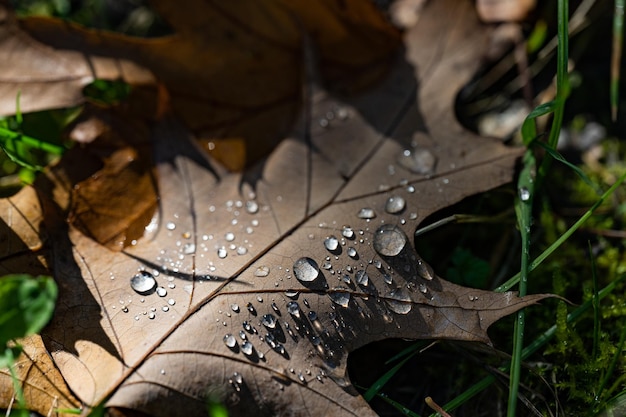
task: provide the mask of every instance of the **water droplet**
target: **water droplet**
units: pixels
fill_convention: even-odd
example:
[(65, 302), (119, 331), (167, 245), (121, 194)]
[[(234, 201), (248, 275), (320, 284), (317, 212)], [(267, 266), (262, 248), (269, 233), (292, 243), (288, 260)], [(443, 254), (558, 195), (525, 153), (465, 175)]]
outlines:
[(390, 275), (385, 272), (382, 273), (383, 277), (383, 278), (386, 284), (391, 285), (393, 283), (393, 279)]
[(362, 286), (368, 286), (369, 282), (369, 277), (366, 271), (364, 270), (360, 270), (356, 272), (355, 277), (357, 284), (358, 284)]
[(196, 245), (192, 243), (188, 243), (184, 245), (183, 249), (183, 253), (186, 254), (191, 254), (195, 253), (196, 249)]
[(248, 321), (244, 321), (242, 324), (243, 328), (250, 333), (252, 333), (252, 327)]
[(231, 310), (236, 313), (238, 313), (240, 312), (240, 308), (238, 304), (233, 303), (233, 304), (230, 305)]
[(255, 270), (254, 275), (254, 276), (259, 277), (265, 277), (269, 275), (270, 269), (269, 267), (265, 266), (260, 266)]
[(388, 294), (388, 298), (385, 299), (386, 303), (390, 310), (398, 314), (407, 314), (411, 311), (412, 307), (411, 299), (409, 295), (402, 290), (403, 289), (398, 288), (393, 290)]
[(161, 297), (165, 297), (167, 294), (167, 290), (163, 287), (157, 287), (156, 291), (157, 295)]
[(228, 253), (226, 248), (222, 246), (217, 250), (217, 254), (220, 259), (222, 259), (226, 258)]
[(287, 303), (287, 310), (292, 316), (296, 318), (300, 318), (300, 315), (301, 311), (298, 303), (294, 301), (291, 301)]
[(429, 174), (433, 172), (437, 161), (437, 159), (432, 152), (426, 149), (419, 149), (415, 150), (405, 149), (398, 158), (398, 163), (403, 167), (416, 174)]
[(399, 213), (403, 211), (406, 205), (406, 203), (403, 197), (397, 196), (391, 196), (387, 201), (385, 207), (385, 209), (388, 213), (393, 214)]
[(237, 254), (240, 255), (244, 255), (249, 251), (243, 246), (239, 246), (236, 251)]
[(339, 243), (338, 239), (334, 236), (330, 236), (325, 239), (324, 244), (325, 248), (330, 251), (334, 251), (338, 248), (339, 244)]
[(279, 309), (276, 303), (272, 302), (271, 305), (272, 309), (280, 316), (281, 314)]
[(358, 258), (358, 254), (355, 248), (353, 247), (349, 247), (347, 250), (347, 255), (354, 259)]
[(318, 317), (316, 312), (312, 310), (308, 312), (308, 316), (309, 320), (313, 321), (317, 320)]
[(155, 289), (156, 285), (156, 281), (153, 276), (153, 275), (146, 271), (142, 271), (137, 274), (131, 278), (130, 282), (131, 288), (135, 291), (140, 294), (144, 294), (149, 293)]
[(253, 353), (253, 345), (249, 341), (246, 341), (241, 345), (241, 349), (244, 354), (248, 356), (252, 355)]
[(172, 298), (171, 297), (168, 301), (168, 304), (172, 306), (175, 305), (176, 301)]
[(374, 249), (380, 254), (384, 256), (396, 256), (401, 252), (406, 244), (407, 240), (406, 236), (403, 231), (396, 226), (390, 224), (386, 224), (379, 227), (376, 231), (374, 237)]
[(172, 231), (170, 230), (174, 230), (176, 227), (175, 223), (171, 222), (167, 222), (169, 223), (166, 223), (166, 229)]
[(248, 311), (252, 314), (256, 316), (257, 313), (256, 310), (252, 304), (253, 303), (248, 303), (247, 306)]
[(235, 347), (237, 343), (236, 339), (233, 335), (229, 333), (224, 336), (223, 340), (226, 346), (230, 348), (234, 348)]
[(306, 257), (302, 257), (295, 262), (293, 266), (293, 272), (297, 279), (304, 282), (310, 282), (315, 280), (319, 275), (319, 268), (317, 264), (313, 259)]
[(122, 312), (127, 313), (128, 313), (129, 310), (127, 306), (123, 306), (125, 307), (122, 307)]
[(525, 187), (521, 187), (519, 190), (519, 196), (522, 201), (528, 201), (530, 198), (530, 191)]
[(241, 374), (237, 372), (234, 372), (233, 375), (233, 379), (237, 384), (241, 384), (243, 383), (243, 379)]
[(350, 293), (342, 291), (335, 291), (338, 290), (344, 290), (339, 288), (334, 290), (328, 293), (331, 300), (332, 301), (336, 304), (341, 306), (345, 308), (348, 307), (351, 298)]
[(343, 236), (348, 239), (354, 239), (355, 235), (354, 231), (353, 230), (350, 226), (343, 226), (342, 233)]
[(267, 314), (262, 317), (261, 322), (266, 328), (271, 330), (272, 329), (276, 328), (277, 321), (275, 316), (271, 314)]
[(169, 306), (165, 305), (167, 306), (163, 306), (162, 309), (162, 311), (165, 312), (169, 311)]
[(376, 215), (375, 211), (371, 208), (361, 208), (357, 214), (357, 218), (358, 217), (362, 219), (372, 219), (376, 217)]
[(434, 277), (434, 272), (431, 266), (426, 263), (421, 259), (417, 259), (417, 271), (419, 275), (423, 278), (428, 280), (432, 280)]
[(257, 202), (255, 201), (247, 201), (246, 204), (246, 211), (251, 214), (254, 214), (258, 212), (259, 208), (259, 206)]
[(227, 232), (224, 237), (226, 241), (230, 242), (236, 239), (234, 233), (230, 232)]

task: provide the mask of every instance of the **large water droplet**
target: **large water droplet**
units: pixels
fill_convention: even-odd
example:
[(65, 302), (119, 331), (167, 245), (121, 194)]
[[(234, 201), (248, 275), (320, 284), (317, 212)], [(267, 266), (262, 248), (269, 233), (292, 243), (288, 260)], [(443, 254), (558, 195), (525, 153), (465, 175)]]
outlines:
[(369, 282), (369, 277), (366, 271), (364, 270), (358, 270), (355, 275), (356, 283), (362, 286), (368, 286)]
[(335, 304), (339, 305), (344, 308), (348, 307), (350, 300), (350, 293), (342, 291), (334, 291), (337, 290), (341, 290), (340, 288), (332, 291), (328, 294), (330, 298)]
[(376, 252), (384, 256), (396, 256), (401, 252), (406, 244), (407, 240), (406, 236), (402, 230), (394, 225), (386, 224), (379, 227), (375, 232), (373, 245)]
[(291, 301), (287, 303), (287, 310), (292, 316), (296, 318), (300, 318), (301, 311), (298, 303), (294, 301)]
[(399, 213), (405, 209), (406, 203), (403, 197), (397, 196), (391, 196), (387, 201), (385, 207), (385, 209), (388, 213), (393, 214)]
[(521, 187), (519, 190), (519, 196), (522, 201), (528, 201), (530, 198), (530, 191), (525, 187)]
[(269, 275), (270, 269), (269, 267), (265, 266), (260, 266), (255, 270), (254, 275), (254, 276), (259, 277), (265, 277)]
[(313, 259), (306, 257), (302, 257), (295, 262), (293, 266), (293, 272), (297, 279), (304, 282), (309, 282), (313, 281), (318, 278), (319, 274), (319, 268), (317, 264)]
[(359, 211), (356, 216), (362, 219), (372, 219), (376, 217), (376, 213), (375, 212), (372, 208), (367, 208), (367, 207), (359, 210)]
[(229, 232), (225, 234), (225, 240), (229, 242), (233, 241), (235, 238), (235, 237), (234, 233), (230, 232)]
[(277, 321), (275, 316), (271, 314), (267, 314), (262, 317), (261, 322), (265, 327), (269, 329), (273, 329), (276, 328)]
[(254, 214), (258, 212), (259, 208), (258, 202), (250, 200), (252, 201), (246, 201), (246, 211), (251, 214)]
[(229, 333), (224, 336), (223, 340), (226, 346), (230, 348), (234, 348), (237, 343), (236, 339), (233, 335)]
[(253, 345), (249, 341), (246, 341), (241, 345), (241, 349), (244, 354), (248, 356), (252, 355), (253, 353)]
[(433, 172), (437, 161), (437, 159), (432, 152), (426, 149), (417, 149), (411, 150), (407, 149), (402, 152), (398, 159), (398, 163), (403, 167), (417, 174), (429, 174)]
[(354, 239), (355, 235), (354, 231), (353, 230), (350, 226), (344, 226), (342, 230), (342, 234), (345, 238), (350, 239)]
[(339, 244), (339, 243), (338, 239), (334, 236), (330, 236), (325, 239), (324, 244), (325, 248), (330, 251), (334, 251), (338, 248)]
[(389, 298), (385, 299), (386, 303), (390, 310), (396, 313), (401, 314), (408, 314), (412, 308), (411, 297), (400, 288), (392, 290), (388, 295)]
[(350, 257), (355, 259), (358, 258), (358, 254), (355, 248), (354, 247), (350, 247), (347, 249), (347, 253)]
[(130, 282), (131, 288), (135, 291), (140, 294), (144, 294), (149, 293), (155, 289), (156, 285), (156, 281), (153, 276), (153, 275), (146, 271), (142, 271), (137, 274), (131, 278)]
[(163, 287), (157, 287), (156, 291), (157, 295), (161, 297), (165, 297), (167, 294), (167, 290)]

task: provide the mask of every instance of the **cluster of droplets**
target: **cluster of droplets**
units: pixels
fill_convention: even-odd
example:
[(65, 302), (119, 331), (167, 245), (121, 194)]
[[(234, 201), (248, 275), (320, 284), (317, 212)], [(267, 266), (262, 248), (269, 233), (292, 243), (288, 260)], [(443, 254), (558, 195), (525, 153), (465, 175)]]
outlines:
[(351, 113), (349, 109), (345, 107), (332, 106), (323, 116), (319, 118), (318, 123), (321, 128), (327, 129), (331, 127), (335, 123), (339, 122), (343, 122), (349, 119)]

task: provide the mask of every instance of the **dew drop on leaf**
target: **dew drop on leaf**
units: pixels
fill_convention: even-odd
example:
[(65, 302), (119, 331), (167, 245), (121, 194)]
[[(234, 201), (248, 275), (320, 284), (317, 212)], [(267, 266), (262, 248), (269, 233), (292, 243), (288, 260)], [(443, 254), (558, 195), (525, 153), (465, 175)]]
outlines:
[(329, 251), (334, 251), (338, 248), (339, 244), (339, 243), (338, 239), (334, 236), (330, 236), (325, 239), (324, 244), (325, 248)]
[(421, 149), (415, 150), (405, 149), (400, 155), (397, 160), (401, 166), (416, 174), (429, 174), (433, 172), (437, 161), (437, 159), (432, 152), (426, 149)]
[(247, 201), (246, 204), (246, 211), (251, 214), (254, 214), (258, 212), (259, 208), (258, 203), (255, 201)]
[(262, 318), (261, 322), (266, 328), (271, 330), (276, 328), (277, 321), (274, 315), (270, 314), (265, 314)]
[(357, 284), (358, 284), (362, 286), (368, 286), (369, 282), (369, 277), (366, 271), (364, 270), (358, 270), (355, 275), (356, 280)]
[(236, 313), (238, 313), (240, 312), (240, 308), (238, 304), (233, 303), (233, 304), (230, 305), (231, 310)]
[(353, 247), (349, 247), (347, 250), (347, 254), (352, 258), (358, 258), (358, 254), (355, 248)]
[(241, 349), (244, 354), (248, 356), (252, 355), (253, 351), (253, 345), (249, 341), (245, 341), (241, 346)]
[(530, 198), (530, 191), (525, 187), (521, 187), (519, 190), (519, 196), (522, 201), (528, 201)]
[(235, 237), (234, 233), (230, 232), (229, 232), (225, 234), (225, 240), (229, 242), (233, 241), (235, 238)]
[(345, 308), (348, 307), (350, 300), (350, 294), (347, 292), (340, 291), (336, 291), (332, 290), (329, 294), (330, 299), (336, 304), (340, 306)]
[(153, 276), (153, 275), (146, 271), (142, 271), (132, 277), (130, 281), (131, 288), (135, 291), (140, 294), (144, 294), (149, 293), (155, 289), (156, 285), (156, 281)]
[(353, 230), (350, 226), (344, 226), (342, 230), (342, 234), (345, 238), (349, 239), (353, 239), (355, 235), (354, 231)]
[(385, 205), (385, 210), (387, 213), (394, 214), (399, 213), (403, 211), (406, 205), (404, 198), (399, 196), (390, 196)]
[(389, 309), (394, 312), (398, 314), (407, 314), (411, 311), (412, 307), (411, 300), (410, 296), (406, 293), (400, 288), (391, 291), (385, 301)]
[(217, 254), (220, 259), (223, 259), (227, 257), (227, 252), (226, 248), (222, 246), (217, 250)]
[(359, 210), (359, 211), (356, 216), (362, 219), (372, 219), (376, 217), (376, 213), (375, 212), (372, 208), (367, 208), (367, 207)]
[(167, 294), (167, 290), (163, 287), (158, 286), (156, 290), (157, 295), (161, 297), (165, 297)]
[(386, 256), (396, 256), (401, 252), (406, 244), (407, 240), (406, 236), (403, 231), (396, 226), (390, 224), (386, 224), (381, 226), (376, 230), (373, 243), (375, 251), (381, 255)]
[(319, 268), (317, 264), (313, 259), (306, 257), (302, 257), (295, 262), (293, 266), (293, 272), (297, 279), (304, 282), (309, 282), (313, 281), (318, 278), (319, 274)]
[(224, 342), (227, 347), (231, 348), (235, 347), (236, 343), (237, 343), (236, 339), (233, 335), (229, 333), (230, 334), (226, 334), (223, 339)]
[(254, 275), (254, 276), (259, 277), (265, 277), (269, 275), (270, 269), (269, 267), (265, 266), (260, 266), (255, 270)]
[(300, 318), (301, 312), (300, 308), (298, 303), (294, 301), (291, 301), (287, 303), (287, 310), (289, 314), (296, 318)]
[(191, 254), (195, 253), (196, 249), (196, 245), (192, 243), (188, 243), (184, 245), (183, 249), (183, 253), (186, 254)]

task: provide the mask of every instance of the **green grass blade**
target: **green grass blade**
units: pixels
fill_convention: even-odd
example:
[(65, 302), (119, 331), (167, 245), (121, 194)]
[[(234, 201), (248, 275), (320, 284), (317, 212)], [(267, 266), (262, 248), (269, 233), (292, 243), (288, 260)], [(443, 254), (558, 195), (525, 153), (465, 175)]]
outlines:
[[(618, 179), (596, 202), (584, 215), (551, 245), (534, 260), (530, 263), (529, 272), (533, 270), (538, 266), (569, 238), (578, 228), (584, 224), (595, 211), (622, 183), (626, 178), (626, 172), (618, 178)], [(520, 279), (520, 272), (511, 278), (506, 282), (494, 290), (497, 292), (503, 292), (508, 290), (518, 283)]]
[(620, 67), (623, 45), (623, 34), (624, 12), (624, 0), (615, 0), (614, 6), (613, 27), (613, 37), (611, 63), (610, 99), (611, 105), (611, 116), (614, 123), (617, 119), (617, 115), (619, 98)]
[(540, 141), (534, 141), (533, 143), (541, 147), (554, 159), (562, 163), (571, 169), (580, 177), (582, 181), (595, 190), (598, 195), (602, 194), (598, 188), (584, 172), (582, 169), (566, 160), (557, 150)]
[(624, 354), (623, 350), (626, 339), (626, 325), (621, 326), (621, 333), (619, 342), (610, 364), (601, 382), (596, 395), (596, 401), (600, 401), (603, 392), (616, 367), (617, 363), (620, 358)]
[[(519, 194), (515, 202), (515, 209), (520, 231), (522, 245), (521, 254), (521, 266), (519, 288), (519, 296), (525, 296), (527, 292), (527, 280), (529, 271), (530, 235), (532, 216), (532, 205), (534, 193), (534, 182), (536, 163), (532, 149), (527, 149), (523, 159), (523, 168), (519, 175), (518, 184)], [(509, 417), (514, 417), (516, 412), (522, 360), (521, 356), (523, 347), (523, 338), (525, 323), (525, 310), (523, 309), (518, 312), (514, 327), (512, 362), (510, 370), (510, 382), (507, 415)]]
[(595, 361), (596, 358), (597, 360), (599, 339), (600, 327), (600, 308), (598, 296), (598, 284), (597, 271), (596, 264), (591, 245), (591, 242), (588, 241), (589, 253), (591, 263), (592, 271), (593, 295), (592, 301), (594, 316), (593, 338), (592, 357)]
[(377, 395), (380, 391), (395, 374), (403, 367), (405, 363), (417, 353), (420, 351), (416, 348), (412, 353), (407, 356), (401, 361), (389, 370), (373, 383), (367, 391), (363, 394), (363, 398), (368, 402)]

